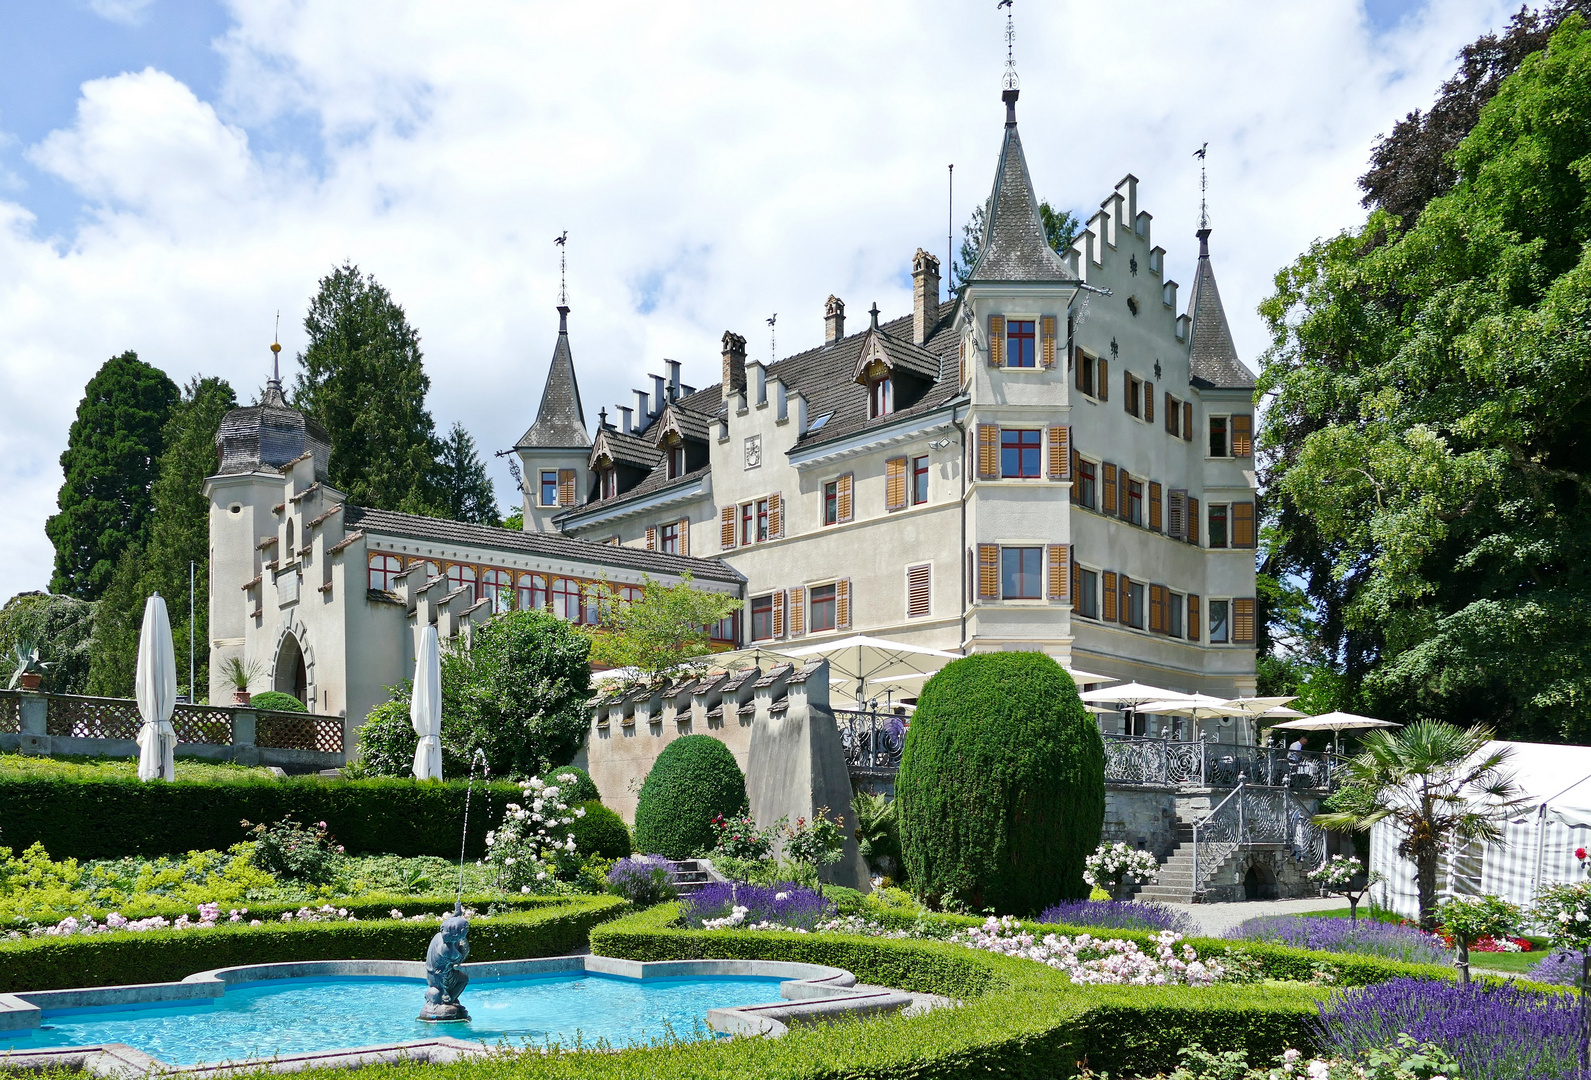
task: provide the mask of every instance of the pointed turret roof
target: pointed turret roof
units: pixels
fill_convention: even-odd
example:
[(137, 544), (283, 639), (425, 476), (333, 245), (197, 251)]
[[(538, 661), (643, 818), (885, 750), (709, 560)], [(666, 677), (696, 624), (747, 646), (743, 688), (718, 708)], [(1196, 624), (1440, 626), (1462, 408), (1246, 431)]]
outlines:
[(536, 420), (517, 444), (515, 448), (586, 448), (592, 445), (585, 423), (567, 330), (568, 306), (559, 305), (560, 328)]
[(1242, 389), (1254, 387), (1254, 377), (1238, 356), (1216, 282), (1208, 247), (1209, 228), (1201, 228), (1197, 233), (1200, 243), (1200, 253), (1195, 275), (1190, 312), (1191, 321), (1190, 346), (1190, 375), (1194, 382), (1214, 388)]
[(987, 204), (986, 220), (978, 260), (968, 278), (971, 282), (1034, 281), (1069, 281), (1077, 279), (1064, 260), (1048, 244), (1015, 119), (1016, 89), (1007, 89), (1003, 94), (1007, 109), (1004, 139), (991, 195)]

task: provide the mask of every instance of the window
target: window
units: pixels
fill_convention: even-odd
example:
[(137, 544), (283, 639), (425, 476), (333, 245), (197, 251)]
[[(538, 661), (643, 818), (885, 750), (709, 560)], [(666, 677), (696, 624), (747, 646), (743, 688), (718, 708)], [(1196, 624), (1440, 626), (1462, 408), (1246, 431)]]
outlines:
[(368, 585), (369, 589), (386, 592), (394, 587), (396, 578), (402, 571), (402, 565), (398, 557), (387, 555), (372, 555), (369, 559), (369, 576)]
[(1209, 516), (1208, 535), (1210, 548), (1228, 548), (1228, 506), (1224, 504), (1209, 504)]
[(1129, 626), (1138, 629), (1144, 629), (1145, 586), (1137, 582), (1129, 582), (1127, 590), (1125, 620)]
[(1183, 637), (1183, 620), (1184, 598), (1182, 594), (1170, 593), (1168, 597), (1166, 633), (1174, 637)]
[(1096, 363), (1094, 358), (1086, 354), (1078, 353), (1078, 360), (1077, 387), (1087, 397), (1096, 397)]
[(745, 545), (753, 543), (755, 539), (755, 503), (746, 503), (741, 506), (741, 544)]
[(815, 586), (810, 589), (810, 611), (809, 632), (814, 633), (835, 630), (837, 623), (837, 586), (832, 584)]
[(1229, 618), (1230, 600), (1209, 600), (1209, 642), (1213, 644), (1221, 644), (1230, 642), (1230, 622)]
[(755, 507), (755, 538), (758, 542), (767, 540), (769, 535), (769, 499), (756, 500)]
[(838, 521), (838, 481), (830, 481), (823, 486), (823, 525), (835, 525)]
[(712, 624), (709, 628), (709, 640), (715, 643), (725, 643), (738, 646), (739, 638), (738, 629), (739, 613), (735, 612)]
[(1143, 508), (1143, 486), (1141, 481), (1134, 479), (1128, 479), (1127, 484), (1126, 519), (1131, 523), (1140, 526), (1144, 524)]
[(1228, 416), (1210, 416), (1209, 421), (1209, 453), (1211, 457), (1230, 457), (1228, 437)]
[(1091, 619), (1099, 619), (1099, 577), (1096, 571), (1084, 569), (1079, 571), (1079, 585), (1074, 614)]
[(1077, 475), (1073, 490), (1076, 504), (1091, 509), (1098, 509), (1097, 466), (1094, 462), (1079, 459), (1077, 463)]
[(911, 459), (911, 501), (914, 506), (928, 502), (929, 458), (925, 455)]
[(667, 473), (667, 479), (675, 479), (683, 475), (685, 471), (685, 450), (683, 445), (676, 445), (666, 449)]
[(1041, 444), (1041, 432), (1036, 429), (1001, 430), (1001, 478), (1038, 478), (1040, 474)]
[(601, 621), (601, 610), (604, 605), (605, 590), (602, 584), (594, 582), (586, 582), (581, 585), (581, 609), (582, 613), (580, 621), (588, 625), (599, 625)]
[(574, 623), (579, 623), (581, 614), (580, 583), (575, 579), (561, 577), (553, 579), (551, 592), (552, 608), (553, 614), (559, 618)]
[(1040, 599), (1043, 595), (1043, 547), (1003, 547), (1001, 553), (1002, 599)]
[(679, 521), (665, 523), (659, 527), (659, 550), (664, 553), (676, 555), (680, 553), (680, 526)]
[(772, 595), (751, 598), (751, 640), (768, 640), (774, 638), (774, 603)]
[(1124, 373), (1125, 391), (1125, 400), (1124, 405), (1127, 412), (1136, 417), (1142, 416), (1142, 394), (1143, 384), (1139, 379), (1129, 373)]
[(1006, 366), (1014, 368), (1032, 368), (1036, 366), (1035, 336), (1035, 323), (1031, 320), (1009, 320), (1007, 324), (1006, 339)]
[(543, 470), (540, 474), (540, 506), (558, 506), (558, 475), (556, 470)]
[(521, 574), (518, 583), (517, 605), (520, 610), (543, 609), (548, 605), (547, 579), (543, 575)]
[(616, 468), (611, 467), (600, 470), (600, 489), (601, 497), (605, 499), (615, 497), (617, 493), (616, 484)]
[(476, 582), (476, 573), (474, 568), (460, 564), (454, 564), (448, 568), (446, 575), (449, 583), (448, 590), (451, 593), (467, 587), (474, 593)]
[(513, 597), (512, 576), (508, 571), (489, 569), (482, 573), (482, 597), (491, 601), (493, 613), (500, 613), (508, 610)]
[(887, 415), (891, 410), (891, 379), (887, 376), (871, 380), (868, 384), (869, 404), (869, 416), (876, 419)]

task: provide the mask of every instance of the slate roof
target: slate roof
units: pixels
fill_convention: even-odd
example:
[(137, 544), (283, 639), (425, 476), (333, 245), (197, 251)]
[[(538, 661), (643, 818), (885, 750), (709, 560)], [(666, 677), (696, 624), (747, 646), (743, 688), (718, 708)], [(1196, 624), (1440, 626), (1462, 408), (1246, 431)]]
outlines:
[(536, 420), (517, 443), (515, 448), (586, 448), (592, 443), (585, 423), (567, 330), (567, 306), (559, 306), (560, 328)]
[(1255, 377), (1239, 359), (1221, 300), (1208, 252), (1207, 233), (1201, 230), (1201, 253), (1196, 267), (1191, 304), (1190, 361), (1191, 378), (1196, 386), (1222, 389), (1252, 389), (1255, 383)]
[(858, 362), (871, 351), (867, 338), (876, 336), (881, 351), (892, 368), (913, 373), (931, 380), (937, 380), (941, 373), (941, 358), (931, 351), (915, 344), (908, 338), (895, 338), (881, 330), (873, 331), (870, 327), (858, 352)]
[(317, 421), (288, 404), (277, 379), (269, 380), (260, 401), (254, 405), (231, 410), (223, 416), (214, 441), (220, 456), (218, 474), (248, 473), (264, 466), (282, 469), (308, 453), (314, 455), (316, 480), (326, 480), (331, 445), (327, 433)]
[(663, 461), (663, 454), (653, 441), (609, 427), (601, 430), (599, 437), (615, 462), (626, 464), (645, 469), (652, 469)]
[(636, 548), (596, 543), (552, 533), (527, 532), (349, 505), (344, 516), (348, 526), (358, 525), (362, 532), (401, 536), (413, 539), (499, 548), (549, 558), (580, 559), (648, 573), (680, 574), (687, 571), (697, 578), (740, 583), (742, 576), (718, 559), (701, 559)]
[(986, 205), (986, 221), (978, 260), (968, 278), (971, 282), (1058, 281), (1077, 280), (1063, 258), (1048, 245), (1015, 119), (1015, 91), (1008, 91), (1008, 108), (1003, 143), (992, 192)]

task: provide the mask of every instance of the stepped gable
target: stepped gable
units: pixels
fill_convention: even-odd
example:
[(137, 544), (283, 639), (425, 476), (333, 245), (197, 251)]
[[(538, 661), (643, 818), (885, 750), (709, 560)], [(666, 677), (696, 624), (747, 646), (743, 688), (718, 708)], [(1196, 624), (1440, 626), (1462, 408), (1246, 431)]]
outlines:
[(1198, 232), (1200, 252), (1195, 274), (1190, 312), (1192, 327), (1189, 335), (1190, 377), (1194, 385), (1203, 388), (1228, 389), (1253, 389), (1255, 377), (1239, 359), (1220, 296), (1208, 250), (1209, 228)]
[(991, 196), (986, 205), (986, 219), (978, 259), (967, 279), (972, 283), (1077, 281), (1063, 257), (1052, 249), (1047, 241), (1015, 118), (1016, 90), (1006, 90), (1003, 96), (1008, 108), (1004, 138)]
[(592, 445), (584, 417), (568, 336), (567, 325), (568, 306), (559, 306), (560, 327), (536, 419), (516, 445), (516, 449), (533, 448), (584, 448)]

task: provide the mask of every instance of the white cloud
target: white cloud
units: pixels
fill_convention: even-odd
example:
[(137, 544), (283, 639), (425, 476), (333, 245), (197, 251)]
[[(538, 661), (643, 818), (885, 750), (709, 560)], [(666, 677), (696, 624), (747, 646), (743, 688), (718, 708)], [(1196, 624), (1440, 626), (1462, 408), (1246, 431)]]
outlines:
[[(106, 357), (131, 347), (181, 380), (198, 371), (225, 375), (248, 398), (264, 378), (273, 314), (280, 307), (287, 355), (301, 345), (301, 313), (319, 275), (349, 257), (390, 287), (422, 334), (439, 426), (461, 418), (486, 450), (509, 446), (533, 417), (556, 327), (557, 233), (570, 230), (571, 336), (587, 409), (624, 401), (666, 355), (684, 361), (687, 382), (715, 382), (719, 334), (734, 328), (766, 355), (766, 315), (778, 310), (781, 352), (820, 341), (823, 298), (837, 292), (857, 319), (875, 299), (887, 313), (907, 309), (911, 252), (945, 250), (945, 164), (956, 162), (956, 229), (988, 189), (1000, 135), (1001, 24), (993, 9), (959, 3), (629, 4), (600, 7), (484, 0), (473, 4), (314, 4), (303, 0), (232, 0), (235, 25), (220, 43), (228, 79), (213, 102), (154, 69), (86, 82), (75, 119), (29, 149), (30, 159), (82, 193), (86, 222), (66, 242), (41, 240), (20, 197), (0, 189), (0, 381), (0, 468), (12, 510), (0, 540), (0, 596), (47, 581), (52, 554), (42, 530), (60, 480), (57, 462), (83, 383)], [(1135, 173), (1174, 278), (1190, 281), (1199, 180), (1191, 150), (1209, 140), (1214, 257), (1240, 349), (1253, 365), (1266, 342), (1254, 310), (1275, 273), (1311, 240), (1359, 219), (1355, 182), (1374, 136), (1431, 96), (1459, 47), (1504, 18), (1500, 0), (1456, 0), (1411, 17), (1392, 38), (1373, 39), (1357, 6), (1210, 3), (1032, 6), (1019, 13), (1020, 122), (1039, 194), (1087, 214), (1125, 172)]]
[(141, 25), (147, 16), (147, 9), (152, 6), (154, 0), (88, 0), (88, 6), (94, 13), (109, 21), (128, 26)]

